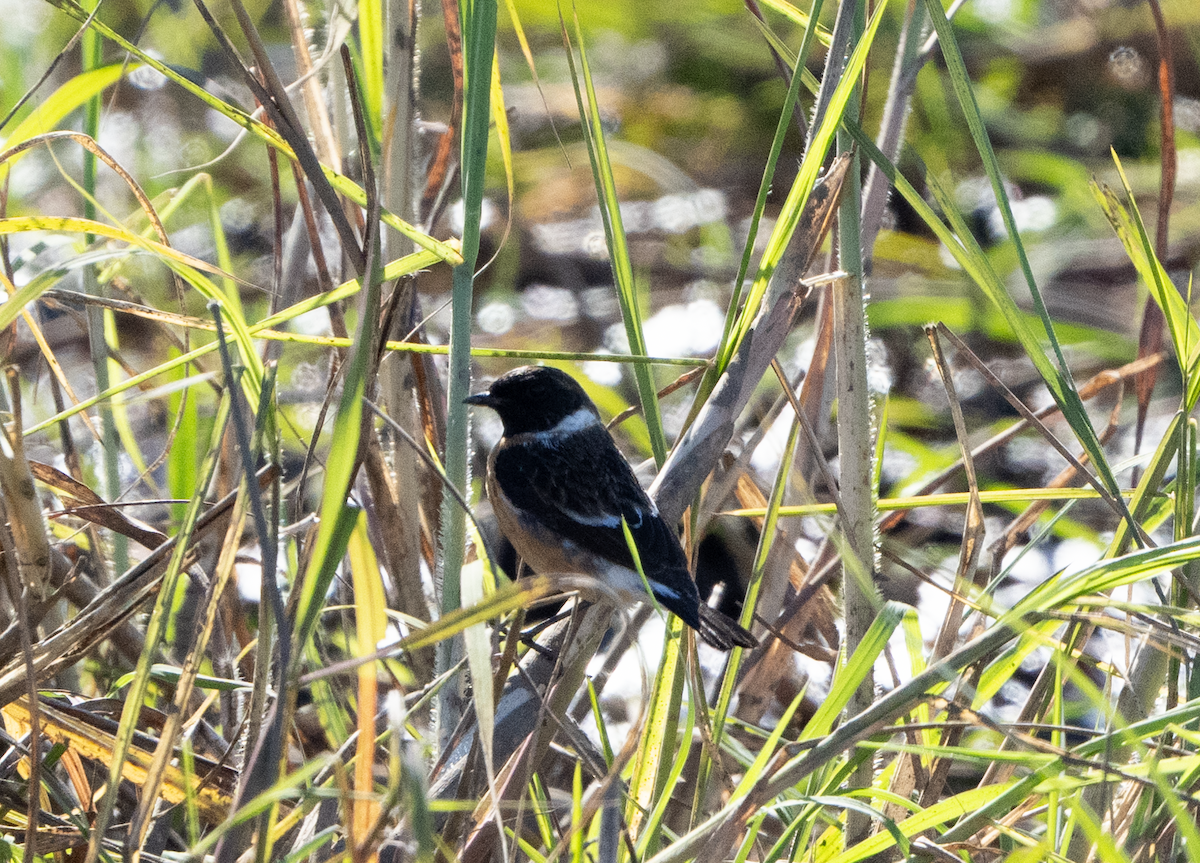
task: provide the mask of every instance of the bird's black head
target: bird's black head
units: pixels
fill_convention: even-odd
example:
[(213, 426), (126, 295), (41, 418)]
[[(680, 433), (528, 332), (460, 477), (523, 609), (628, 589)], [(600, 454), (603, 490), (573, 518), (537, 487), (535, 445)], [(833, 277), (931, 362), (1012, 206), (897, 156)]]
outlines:
[(552, 367), (526, 366), (512, 371), (495, 380), (487, 391), (468, 397), (465, 403), (489, 407), (498, 412), (507, 436), (525, 433), (546, 431), (553, 428), (561, 421), (582, 408), (598, 415), (596, 408), (579, 384), (566, 373)]

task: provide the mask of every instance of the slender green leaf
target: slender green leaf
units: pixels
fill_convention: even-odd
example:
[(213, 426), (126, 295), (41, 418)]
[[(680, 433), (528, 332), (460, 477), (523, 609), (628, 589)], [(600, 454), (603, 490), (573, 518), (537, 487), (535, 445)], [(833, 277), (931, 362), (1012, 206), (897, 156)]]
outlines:
[[(616, 289), (631, 353), (635, 356), (647, 356), (648, 352), (643, 331), (641, 304), (645, 298), (639, 292), (630, 257), (613, 170), (607, 147), (596, 94), (577, 14), (573, 25), (580, 58), (580, 72), (576, 71), (573, 53), (568, 45), (568, 57), (578, 109), (583, 122), (584, 137), (587, 146)], [(639, 363), (634, 368), (643, 414), (649, 432), (652, 451), (657, 464), (660, 468), (666, 460), (667, 449), (655, 384), (649, 366)], [(586, 91), (586, 103), (580, 87), (580, 76)]]

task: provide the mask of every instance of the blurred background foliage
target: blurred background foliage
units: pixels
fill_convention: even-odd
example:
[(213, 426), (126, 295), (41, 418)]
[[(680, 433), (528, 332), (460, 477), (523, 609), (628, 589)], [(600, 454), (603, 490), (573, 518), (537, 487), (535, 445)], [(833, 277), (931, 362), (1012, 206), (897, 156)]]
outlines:
[[(1138, 194), (1156, 195), (1159, 124), (1153, 22), (1144, 4), (1108, 2), (989, 2), (965, 4), (954, 21), (981, 105), (1056, 318), (1106, 332), (1105, 360), (1127, 350), (1139, 316), (1132, 274), (1085, 185), (1090, 174), (1111, 175), (1110, 147), (1125, 159)], [(765, 158), (786, 90), (757, 25), (741, 3), (706, 1), (673, 6), (618, 2), (579, 6), (605, 121), (615, 144), (617, 178), (624, 200), (645, 202), (632, 226), (635, 262), (653, 290), (656, 308), (694, 297), (726, 295)], [(544, 337), (579, 350), (600, 346), (614, 306), (590, 287), (607, 285), (607, 267), (585, 222), (595, 199), (558, 29), (558, 3), (518, 3), (540, 83), (534, 83), (505, 10), (501, 10), (498, 56), (514, 141), (516, 181), (512, 234), (501, 248), (507, 211), (502, 170), (494, 155), (486, 251), (499, 253), (476, 292), (485, 332), (530, 343)], [(227, 153), (237, 128), (145, 69), (106, 97), (100, 139), (154, 196), (178, 186), (200, 167), (212, 174), (225, 225), (239, 260), (261, 274), (271, 235), (269, 176), (263, 149), (243, 143)], [(948, 269), (908, 210), (898, 204), (875, 252), (872, 321), (877, 330), (920, 324), (935, 306), (970, 321), (969, 289)], [(950, 179), (982, 240), (1000, 240), (998, 217), (976, 155), (936, 61), (920, 74), (900, 167), (917, 176), (924, 167)], [(152, 4), (109, 0), (100, 17), (192, 77), (252, 108), (249, 95), (233, 78), (196, 10), (189, 4)], [(1175, 44), (1180, 170), (1170, 248), (1184, 268), (1197, 254), (1198, 133), (1200, 129), (1200, 12), (1189, 2), (1163, 4)], [(6, 110), (33, 83), (74, 31), (74, 23), (47, 3), (5, 0), (0, 71)], [(428, 3), (421, 26), (421, 110), (429, 146), (450, 112), (451, 78), (439, 13)], [(48, 152), (27, 155), (10, 179), (8, 212), (66, 213), (76, 205)], [(250, 3), (286, 81), (294, 65), (279, 6)], [(173, 222), (173, 238), (186, 250), (203, 253), (210, 242), (196, 198)], [(872, 68), (866, 86), (865, 127), (876, 121), (886, 89), (886, 68)], [(116, 214), (133, 203), (118, 178), (101, 173), (101, 202)], [(764, 3), (765, 21), (785, 44), (797, 44), (803, 27)], [(773, 188), (785, 191), (799, 162), (802, 139), (792, 131)], [(435, 272), (421, 286), (431, 312), (448, 286)], [(61, 63), (42, 93), (76, 73), (77, 54)], [(895, 45), (895, 19), (884, 22), (878, 57)], [(568, 290), (532, 294), (533, 321), (518, 299), (532, 287)], [(313, 43), (321, 45), (326, 21), (313, 10)], [(452, 207), (437, 235), (454, 228)], [(68, 170), (79, 152), (58, 154)], [(823, 57), (817, 51), (809, 66), (818, 75)], [(497, 332), (511, 317), (516, 331)], [(826, 3), (826, 26), (835, 10)]]

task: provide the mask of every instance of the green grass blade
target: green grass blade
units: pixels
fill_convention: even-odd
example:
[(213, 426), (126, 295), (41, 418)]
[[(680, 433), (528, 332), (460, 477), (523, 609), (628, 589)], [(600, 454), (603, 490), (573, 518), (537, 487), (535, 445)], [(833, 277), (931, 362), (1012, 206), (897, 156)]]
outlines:
[(1163, 313), (1171, 338), (1175, 354), (1180, 364), (1185, 392), (1185, 411), (1190, 412), (1195, 406), (1200, 393), (1200, 328), (1179, 291), (1174, 285), (1156, 254), (1120, 159), (1114, 152), (1113, 157), (1125, 192), (1128, 208), (1121, 203), (1111, 189), (1093, 180), (1091, 186), (1094, 195), (1142, 280), (1149, 288), (1150, 294)]
[[(896, 824), (898, 831), (904, 838), (910, 838), (958, 819), (964, 813), (981, 806), (1012, 786), (1013, 782), (976, 788), (947, 798)], [(826, 863), (856, 863), (882, 853), (897, 845), (895, 835), (889, 831), (881, 831), (870, 838), (829, 859)]]
[(1156, 574), (1166, 573), (1193, 560), (1200, 559), (1200, 536), (1154, 548), (1140, 550), (1121, 557), (1105, 560), (1074, 573), (1056, 575), (1037, 587), (1016, 604), (1006, 619), (1015, 621), (1026, 615), (1042, 613), (1067, 608), (1078, 598), (1092, 594), (1105, 593), (1121, 586), (1134, 583)]
[(865, 32), (848, 61), (843, 75), (835, 91), (821, 125), (814, 136), (766, 246), (754, 281), (731, 337), (716, 355), (717, 370), (723, 370), (731, 360), (757, 314), (771, 276), (784, 254), (798, 225), (801, 214), (859, 79), (888, 3), (884, 0), (877, 7)]
[(384, 24), (383, 17), (386, 4), (369, 0), (359, 0), (357, 17), (359, 40), (359, 79), (363, 93), (363, 111), (372, 140), (372, 148), (377, 147), (380, 140), (383, 123), (384, 87)]
[(353, 529), (353, 509), (345, 504), (358, 465), (358, 451), (363, 429), (363, 397), (376, 351), (375, 329), (380, 313), (383, 270), (379, 257), (379, 231), (367, 231), (374, 239), (373, 248), (368, 255), (370, 267), (364, 278), (366, 290), (355, 344), (346, 373), (334, 427), (334, 440), (338, 442), (328, 453), (320, 510), (320, 522), (312, 547), (309, 566), (296, 607), (293, 656), (302, 657), (319, 616), (329, 586)]
[(735, 797), (748, 793), (753, 786), (765, 772), (769, 762), (777, 750), (784, 731), (789, 727), (791, 720), (803, 699), (805, 693), (799, 692), (789, 706), (779, 718), (771, 734), (756, 756), (754, 761), (746, 771), (734, 792)]
[[(574, 55), (563, 23), (563, 29), (574, 90), (590, 161), (616, 289), (631, 353), (636, 356), (648, 356), (643, 329), (641, 303), (649, 298), (640, 296), (631, 261), (612, 168), (599, 111), (599, 106), (577, 13), (573, 23), (580, 59), (579, 71), (575, 67)], [(655, 462), (660, 468), (666, 460), (667, 448), (657, 396), (657, 390), (650, 367), (638, 363), (634, 369), (639, 396)], [(579, 87), (581, 77), (584, 90)]]
[(1057, 360), (1059, 370), (1066, 382), (1071, 382), (1070, 372), (1057, 339), (1052, 322), (1037, 285), (1015, 222), (1000, 168), (983, 121), (966, 66), (946, 14), (938, 0), (926, 0), (926, 6), (938, 37), (938, 45), (946, 62), (951, 83), (990, 182), (1007, 231), (1016, 251), (1020, 266), (1031, 293), (1036, 311), (1044, 326), (1047, 338)]
[(662, 796), (676, 751), (679, 713), (681, 704), (686, 664), (682, 655), (683, 622), (672, 615), (668, 620), (663, 655), (654, 684), (644, 731), (634, 763), (634, 771), (630, 783), (630, 801), (626, 816), (643, 859), (658, 850), (660, 837), (660, 823), (651, 817), (639, 825), (642, 811), (652, 812)]
[(808, 740), (827, 734), (842, 711), (856, 688), (872, 668), (892, 634), (906, 615), (916, 613), (911, 607), (890, 600), (882, 608), (855, 652), (836, 672), (829, 697), (824, 701), (806, 725), (800, 739)]
[(673, 801), (673, 795), (665, 790), (678, 787), (683, 772), (688, 763), (696, 723), (697, 709), (694, 699), (689, 699), (683, 726), (678, 732), (678, 744), (674, 749), (673, 754), (668, 754), (670, 766), (661, 782), (654, 807), (643, 826), (638, 845), (639, 857), (644, 857), (647, 850), (660, 844), (662, 840), (662, 827), (668, 808)]
[[(63, 119), (115, 83), (138, 67), (135, 63), (130, 65), (114, 64), (104, 67), (92, 69), (75, 76), (60, 86), (21, 121), (0, 144), (5, 150), (13, 148), (37, 135), (56, 130)], [(30, 151), (24, 151), (0, 162), (0, 184), (4, 181), (12, 165)]]
[[(479, 248), (482, 202), (485, 185), (491, 111), (490, 105), (497, 8), (494, 0), (466, 0), (458, 5), (463, 38), (463, 64), (464, 86), (460, 161), (464, 224), (462, 238), (462, 262), (453, 269), (449, 363), (447, 375), (447, 407), (444, 469), (448, 484), (464, 496), (467, 491), (469, 467), (469, 414), (464, 400), (470, 393), (470, 352), (474, 280)], [(441, 502), (440, 573), (442, 615), (456, 611), (462, 604), (460, 580), (465, 551), (466, 516), (455, 495), (445, 489)], [(440, 692), (445, 734), (449, 735), (457, 721), (459, 706), (449, 687)], [(447, 641), (438, 646), (437, 671), (442, 674), (456, 663), (460, 644)]]

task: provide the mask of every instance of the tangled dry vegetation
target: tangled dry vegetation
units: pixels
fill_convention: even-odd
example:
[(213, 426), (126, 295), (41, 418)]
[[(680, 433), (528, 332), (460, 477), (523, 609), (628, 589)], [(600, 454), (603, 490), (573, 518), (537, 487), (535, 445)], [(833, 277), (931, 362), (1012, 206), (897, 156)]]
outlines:
[[(1194, 45), (1195, 12), (1149, 2), (1141, 34), (1157, 48), (1161, 138), (1154, 154), (1129, 168), (1109, 157), (1089, 186), (1079, 161), (993, 147), (1001, 86), (993, 75), (980, 90), (957, 39), (981, 40), (985, 26), (959, 30), (936, 0), (803, 9), (776, 0), (713, 20), (749, 27), (786, 91), (763, 153), (759, 191), (738, 231), (702, 213), (688, 230), (732, 256), (705, 276), (722, 284), (721, 333), (705, 356), (654, 355), (644, 319), (665, 304), (651, 250), (680, 260), (677, 237), (626, 230), (629, 150), (619, 148), (589, 61), (588, 9), (563, 10), (564, 73), (539, 98), (590, 185), (591, 260), (555, 263), (582, 276), (599, 267), (625, 353), (577, 348), (555, 328), (476, 328), (481, 285), (499, 291), (515, 249), (535, 247), (519, 217), (524, 163), (505, 106), (510, 68), (495, 64), (497, 7), (486, 0), (442, 5), (453, 92), (444, 128), (418, 120), (417, 11), (407, 4), (307, 7), (290, 0), (259, 21), (241, 3), (162, 12), (179, 29), (186, 18), (235, 80), (241, 99), (181, 66), (190, 47), (157, 25), (146, 32), (182, 56), (142, 47), (133, 10), (54, 0), (48, 14), (75, 33), (25, 100), (5, 91), (0, 162), (4, 350), (10, 359), (0, 471), (5, 529), (0, 531), (0, 860), (489, 860), (573, 861), (1200, 860), (1197, 473), (1200, 329), (1190, 308), (1196, 179), (1181, 182), (1183, 230), (1169, 230), (1180, 140), (1195, 159), (1194, 134), (1174, 128), (1174, 46)], [(650, 605), (628, 609), (589, 574), (520, 574), (481, 498), (465, 404), (472, 376), (537, 360), (581, 370), (622, 363), (628, 387), (585, 382), (629, 450), (654, 459), (652, 498), (681, 532), (703, 588), (761, 638), (760, 648), (717, 655)], [(1022, 237), (1015, 181), (1037, 174), (1080, 208), (1149, 293), (1139, 339), (1050, 318), (1041, 261), (1083, 233)], [(161, 160), (178, 128), (154, 120), (163, 84), (231, 143), (222, 160), (165, 181), (99, 134), (106, 117), (145, 125)], [(966, 215), (942, 177), (959, 159), (903, 142), (914, 103), (923, 117), (962, 118), (935, 130), (981, 165), (986, 208)], [(232, 194), (253, 171), (266, 178), (267, 227), (238, 235)], [(929, 359), (923, 383), (878, 387), (879, 350)], [(947, 294), (893, 295), (905, 266), (947, 287)], [(1021, 445), (1054, 468), (1042, 481), (1013, 480)], [(535, 64), (523, 31), (511, 20), (499, 45)], [(290, 73), (258, 29), (266, 21), (290, 43)], [(487, 208), (508, 195), (507, 223), (489, 233)], [(569, 126), (549, 94), (568, 94), (577, 112)], [(1126, 20), (1097, 2), (1089, 14), (1113, 28)], [(252, 261), (237, 251), (252, 233), (266, 246)], [(1091, 545), (1088, 560), (1064, 559), (1070, 541)], [(1152, 238), (1137, 203), (1158, 209)], [(783, 455), (758, 462), (765, 440)]]

